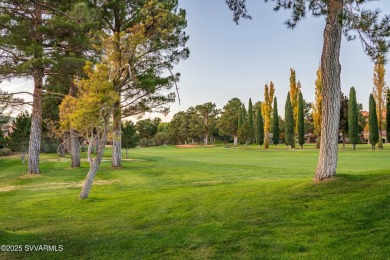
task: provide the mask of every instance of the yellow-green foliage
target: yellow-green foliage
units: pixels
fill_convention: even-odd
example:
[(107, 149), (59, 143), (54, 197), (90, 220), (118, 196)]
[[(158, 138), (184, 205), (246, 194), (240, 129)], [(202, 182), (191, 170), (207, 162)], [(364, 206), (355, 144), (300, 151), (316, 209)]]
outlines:
[(298, 80), (298, 84), (296, 81), (296, 73), (294, 69), (290, 69), (291, 73), (290, 80), (290, 98), (293, 110), (294, 120), (295, 124), (294, 129), (294, 133), (297, 133), (298, 112), (298, 98), (301, 86), (301, 84)]
[(262, 104), (262, 112), (264, 119), (264, 132), (270, 132), (271, 117), (273, 98), (274, 100), (274, 90), (275, 92), (274, 85), (274, 84), (271, 80), (270, 85), (270, 87), (269, 88), (267, 83), (265, 86), (264, 93), (264, 101)]
[(321, 132), (321, 124), (322, 104), (322, 97), (321, 93), (322, 89), (322, 79), (321, 70), (320, 67), (317, 71), (317, 78), (315, 82), (315, 102), (312, 106), (313, 110), (312, 116), (313, 118), (314, 130), (314, 134), (318, 137), (320, 136)]
[(384, 67), (383, 61), (384, 60), (380, 58), (375, 65), (374, 70), (374, 74), (373, 81), (374, 85), (373, 92), (373, 96), (376, 103), (376, 114), (377, 112), (379, 130), (383, 129), (384, 127), (383, 128), (384, 121), (383, 114), (385, 114), (385, 110), (386, 88), (386, 84), (385, 79), (384, 81), (386, 71)]
[(66, 96), (60, 106), (60, 111), (61, 127), (64, 129), (76, 129), (81, 133), (86, 135), (95, 129), (98, 130), (104, 126), (104, 123), (111, 114), (113, 104), (117, 99), (117, 95), (113, 90), (113, 84), (109, 80), (109, 76), (108, 67), (102, 64), (98, 64), (94, 68), (90, 62), (83, 68), (88, 77), (89, 78), (80, 80), (76, 83), (78, 90), (78, 94), (77, 98), (69, 96)]

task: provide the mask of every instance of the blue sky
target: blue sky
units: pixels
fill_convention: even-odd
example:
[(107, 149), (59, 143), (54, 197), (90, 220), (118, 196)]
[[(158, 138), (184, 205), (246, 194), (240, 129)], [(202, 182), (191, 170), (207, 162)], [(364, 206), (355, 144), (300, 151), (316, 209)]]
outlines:
[[(284, 115), (284, 105), (289, 87), (290, 67), (296, 70), (297, 80), (301, 81), (304, 98), (308, 101), (314, 101), (314, 84), (322, 50), (323, 40), (323, 30), (325, 22), (323, 17), (317, 18), (309, 15), (293, 30), (288, 29), (283, 23), (291, 14), (287, 11), (273, 12), (273, 2), (266, 3), (262, 0), (248, 0), (248, 9), (253, 18), (252, 20), (242, 20), (238, 26), (232, 21), (232, 13), (225, 4), (225, 0), (179, 0), (181, 8), (186, 9), (188, 24), (186, 31), (190, 38), (188, 45), (191, 53), (188, 59), (179, 63), (173, 70), (182, 74), (179, 84), (181, 105), (177, 101), (171, 105), (171, 113), (163, 120), (168, 122), (176, 112), (185, 110), (190, 106), (211, 102), (216, 103), (217, 107), (222, 109), (229, 99), (237, 97), (247, 104), (250, 97), (253, 102), (264, 100), (264, 85), (271, 81), (275, 82), (275, 95), (278, 99), (279, 114)], [(364, 109), (368, 110), (368, 98), (373, 86), (372, 82), (374, 65), (364, 53), (359, 40), (348, 42), (343, 39), (340, 61), (342, 67), (341, 82), (342, 90), (347, 96), (352, 85), (356, 88), (358, 102), (363, 103)], [(23, 80), (2, 83), (1, 88), (7, 90), (18, 88), (19, 91), (32, 90), (32, 84)], [(381, 9), (384, 14), (390, 14), (390, 4), (388, 0), (370, 2), (367, 7)], [(385, 66), (387, 71), (386, 80), (390, 85), (390, 63)]]
[[(180, 63), (174, 70), (181, 72), (182, 76), (179, 85), (180, 89), (181, 105), (177, 102), (172, 105), (171, 114), (205, 102), (215, 102), (219, 108), (223, 107), (230, 98), (237, 97), (247, 104), (250, 97), (255, 102), (264, 99), (264, 85), (270, 81), (275, 83), (275, 94), (278, 99), (279, 114), (283, 114), (284, 105), (289, 87), (290, 67), (296, 70), (297, 80), (301, 81), (304, 98), (308, 101), (313, 101), (316, 75), (316, 71), (319, 66), (323, 42), (323, 30), (325, 23), (324, 17), (313, 17), (309, 15), (293, 30), (288, 29), (283, 23), (289, 18), (290, 13), (286, 11), (273, 12), (273, 2), (266, 3), (262, 0), (248, 0), (248, 9), (253, 19), (241, 21), (237, 26), (232, 19), (232, 14), (225, 4), (223, 0), (180, 0), (180, 6), (186, 10), (188, 23), (187, 32), (190, 37), (188, 44), (191, 53), (189, 59)], [(374, 65), (364, 53), (359, 40), (348, 42), (343, 38), (340, 62), (342, 67), (341, 82), (343, 92), (348, 96), (350, 87), (354, 86), (357, 91), (358, 102), (363, 103), (364, 109), (368, 109), (368, 98), (373, 86), (372, 82)], [(390, 2), (382, 0), (370, 3), (367, 7), (380, 9), (386, 14), (390, 14)], [(390, 65), (386, 64), (387, 72), (386, 79), (390, 84)]]

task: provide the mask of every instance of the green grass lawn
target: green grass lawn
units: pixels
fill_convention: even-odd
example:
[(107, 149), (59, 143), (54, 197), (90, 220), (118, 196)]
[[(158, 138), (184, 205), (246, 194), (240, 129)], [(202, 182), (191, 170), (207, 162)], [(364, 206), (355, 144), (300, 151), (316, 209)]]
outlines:
[[(173, 147), (161, 147), (129, 150), (130, 160), (124, 160), (122, 169), (112, 169), (108, 152), (99, 170), (88, 200), (78, 199), (82, 183), (88, 170), (87, 161), (82, 162), (81, 168), (72, 169), (68, 158), (59, 158), (55, 155), (41, 155), (41, 176), (26, 175), (27, 168), (16, 156), (0, 158), (0, 245), (23, 245), (23, 252), (0, 252), (0, 259), (200, 259), (390, 259), (390, 147), (386, 146), (384, 151), (371, 151), (369, 145), (358, 145), (358, 151), (340, 150), (337, 176), (334, 180), (317, 183), (312, 182), (319, 152), (310, 145), (302, 150), (286, 150), (284, 146), (265, 150), (216, 147), (181, 149)], [(26, 245), (61, 245), (63, 250), (59, 252), (26, 252)]]

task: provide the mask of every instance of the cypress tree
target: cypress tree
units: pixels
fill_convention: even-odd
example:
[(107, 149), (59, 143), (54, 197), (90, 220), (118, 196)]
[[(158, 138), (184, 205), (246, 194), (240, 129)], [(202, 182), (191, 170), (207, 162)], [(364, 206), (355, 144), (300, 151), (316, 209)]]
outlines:
[(273, 115), (273, 125), (272, 129), (273, 133), (273, 142), (275, 145), (279, 144), (280, 129), (279, 124), (278, 108), (277, 105), (277, 99), (275, 96), (274, 100)]
[(303, 147), (304, 142), (305, 144), (305, 139), (304, 120), (304, 108), (303, 97), (301, 92), (299, 92), (298, 101), (298, 142), (300, 146), (301, 150)]
[(353, 86), (352, 88), (351, 86), (349, 95), (348, 112), (348, 127), (349, 139), (352, 145), (353, 150), (357, 149), (356, 148), (356, 144), (358, 143), (358, 130), (359, 124), (358, 126), (359, 114), (358, 107), (356, 99), (356, 92)]
[(387, 90), (386, 101), (386, 136), (387, 142), (390, 142), (390, 89)]
[(286, 145), (290, 147), (290, 149), (291, 149), (294, 143), (294, 120), (293, 109), (291, 103), (290, 96), (290, 92), (288, 92), (287, 98), (285, 106), (285, 139)]
[(348, 132), (348, 118), (349, 100), (341, 91), (340, 98), (340, 113), (339, 132), (341, 132), (342, 133), (343, 149), (345, 149), (345, 136)]
[(256, 141), (259, 146), (259, 148), (261, 148), (261, 144), (262, 146), (264, 142), (264, 124), (262, 115), (261, 110), (260, 108), (261, 104), (258, 106), (256, 106)]
[(255, 132), (254, 129), (253, 112), (253, 108), (251, 98), (249, 99), (248, 110), (248, 114), (249, 130), (249, 135), (250, 143), (252, 143), (255, 138), (254, 137)]
[(372, 149), (375, 150), (375, 146), (378, 142), (379, 138), (378, 125), (378, 121), (376, 111), (376, 104), (374, 98), (372, 94), (370, 94), (369, 105), (369, 142), (372, 146)]

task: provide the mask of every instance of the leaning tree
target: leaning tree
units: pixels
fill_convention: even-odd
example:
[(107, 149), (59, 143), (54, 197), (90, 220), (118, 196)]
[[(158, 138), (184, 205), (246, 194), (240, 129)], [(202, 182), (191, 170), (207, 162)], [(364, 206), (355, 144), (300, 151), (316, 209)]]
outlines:
[[(334, 176), (336, 172), (338, 153), (338, 129), (340, 113), (340, 94), (341, 90), (340, 83), (341, 66), (339, 62), (342, 34), (346, 36), (347, 40), (352, 40), (359, 37), (364, 47), (365, 52), (375, 61), (387, 52), (390, 46), (390, 16), (385, 16), (381, 18), (380, 10), (369, 10), (362, 6), (370, 0), (272, 0), (275, 4), (274, 10), (287, 9), (292, 11), (291, 18), (286, 21), (287, 27), (293, 29), (309, 12), (315, 16), (325, 16), (326, 20), (326, 24), (324, 30), (324, 38), (323, 49), (321, 58), (322, 90), (323, 99), (322, 116), (321, 141), (319, 159), (315, 175), (315, 180), (320, 181)], [(246, 8), (246, 0), (226, 0), (226, 3), (234, 14), (234, 21), (238, 22), (240, 18), (250, 18)]]

